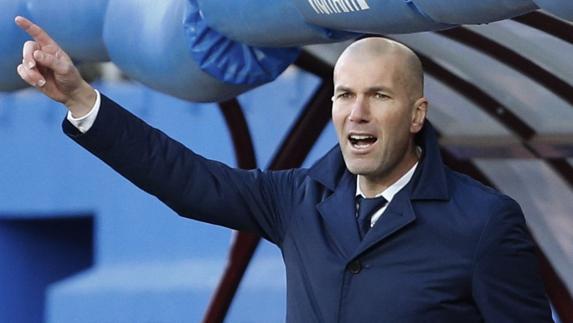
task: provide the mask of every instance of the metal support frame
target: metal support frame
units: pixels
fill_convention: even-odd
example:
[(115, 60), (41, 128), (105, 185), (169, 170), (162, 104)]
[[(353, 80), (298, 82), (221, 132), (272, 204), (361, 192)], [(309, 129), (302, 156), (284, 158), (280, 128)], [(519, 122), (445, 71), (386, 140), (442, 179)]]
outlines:
[(536, 29), (551, 35), (564, 41), (573, 44), (573, 24), (559, 19), (539, 11), (535, 11), (524, 15), (512, 18), (512, 20)]
[(437, 33), (450, 39), (463, 44), (496, 59), (498, 61), (503, 63), (519, 72), (533, 81), (538, 83), (568, 103), (573, 108), (573, 87), (569, 83), (548, 71), (546, 69), (511, 49), (493, 40), (479, 34), (466, 28), (460, 27), (458, 28), (441, 31)]
[[(516, 152), (521, 152), (513, 156), (519, 158), (526, 157), (527, 150), (534, 157), (544, 161), (557, 173), (573, 188), (573, 168), (565, 159), (564, 155), (551, 156), (551, 158), (547, 158), (545, 151), (549, 151), (553, 152), (558, 151), (549, 144), (534, 140), (536, 136), (536, 131), (518, 116), (493, 97), (485, 92), (475, 85), (459, 77), (438, 63), (422, 53), (417, 53), (422, 61), (426, 71), (441, 81), (460, 95), (463, 96), (472, 102), (478, 107), (498, 121), (504, 126), (518, 136), (524, 149), (522, 150), (515, 149)], [(460, 27), (456, 29), (465, 30), (464, 32), (451, 31), (450, 34), (456, 34), (456, 42), (459, 35), (470, 35), (470, 40), (462, 40), (465, 45), (475, 50), (481, 51), (495, 59), (502, 62), (510, 60), (508, 57), (500, 58), (509, 50), (490, 51), (491, 45), (490, 40), (486, 41), (481, 40), (476, 43), (471, 42), (476, 38), (473, 32), (466, 33), (467, 29)], [(566, 147), (560, 151), (567, 152), (572, 149)], [(555, 88), (549, 87), (548, 90), (554, 93)], [(496, 43), (498, 48), (505, 48), (504, 46)], [(514, 52), (511, 56), (521, 56)], [(573, 95), (573, 87), (571, 91)]]

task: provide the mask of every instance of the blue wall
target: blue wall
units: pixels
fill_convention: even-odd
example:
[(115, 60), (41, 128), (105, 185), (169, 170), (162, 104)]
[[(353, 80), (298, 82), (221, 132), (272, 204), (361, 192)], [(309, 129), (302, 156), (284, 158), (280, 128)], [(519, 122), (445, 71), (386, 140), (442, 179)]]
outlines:
[[(231, 237), (230, 230), (181, 218), (157, 200), (136, 188), (62, 134), (59, 125), (66, 112), (61, 106), (48, 100), (32, 89), (0, 94), (0, 282), (3, 287), (0, 297), (0, 322), (196, 322), (200, 320), (223, 270)], [(204, 156), (235, 165), (230, 136), (221, 113), (215, 105), (184, 102), (155, 92), (136, 83), (95, 83), (96, 87), (150, 123)], [(265, 168), (277, 147), (317, 85), (319, 80), (295, 70), (289, 70), (276, 81), (239, 97), (253, 136), (259, 168)], [(260, 246), (230, 312), (227, 322), (275, 322), (285, 320), (285, 280), (281, 256), (276, 247), (266, 243)], [(333, 128), (328, 127), (306, 162), (307, 166), (335, 143)], [(17, 290), (34, 304), (35, 311), (15, 300), (13, 294)], [(46, 266), (55, 267), (53, 275), (46, 273)]]
[(76, 272), (91, 267), (93, 259), (93, 246), (92, 242), (93, 224), (92, 217), (84, 215), (61, 215), (57, 218), (41, 219), (32, 215), (25, 216), (19, 215), (12, 218), (3, 218), (0, 222), (0, 283), (0, 322), (41, 322), (44, 315), (45, 303), (44, 294), (47, 286)]

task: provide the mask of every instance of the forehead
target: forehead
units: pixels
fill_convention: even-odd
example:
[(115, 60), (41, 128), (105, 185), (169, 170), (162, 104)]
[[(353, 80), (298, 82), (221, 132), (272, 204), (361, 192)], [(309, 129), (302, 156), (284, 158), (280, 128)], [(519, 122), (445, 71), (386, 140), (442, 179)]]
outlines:
[(378, 87), (392, 89), (401, 86), (405, 72), (404, 61), (399, 55), (393, 54), (372, 55), (364, 54), (353, 54), (355, 53), (341, 56), (334, 69), (334, 83), (335, 87), (342, 87), (355, 89)]

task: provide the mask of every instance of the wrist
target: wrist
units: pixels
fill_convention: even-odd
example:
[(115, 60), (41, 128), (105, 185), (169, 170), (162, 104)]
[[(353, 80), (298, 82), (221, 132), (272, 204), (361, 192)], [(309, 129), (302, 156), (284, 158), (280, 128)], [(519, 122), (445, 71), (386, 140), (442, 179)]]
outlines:
[(97, 95), (94, 89), (85, 81), (81, 86), (76, 89), (70, 96), (70, 97), (64, 104), (71, 113), (74, 118), (80, 118), (86, 115), (90, 112), (94, 105), (97, 99)]

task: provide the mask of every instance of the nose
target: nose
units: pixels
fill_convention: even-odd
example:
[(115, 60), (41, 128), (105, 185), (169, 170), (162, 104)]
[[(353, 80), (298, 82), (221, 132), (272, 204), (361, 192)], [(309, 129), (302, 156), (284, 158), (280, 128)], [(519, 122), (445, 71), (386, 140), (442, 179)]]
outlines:
[(370, 117), (370, 113), (368, 103), (363, 97), (357, 97), (357, 99), (353, 102), (350, 113), (349, 118), (350, 121), (358, 123), (365, 123), (369, 121)]

